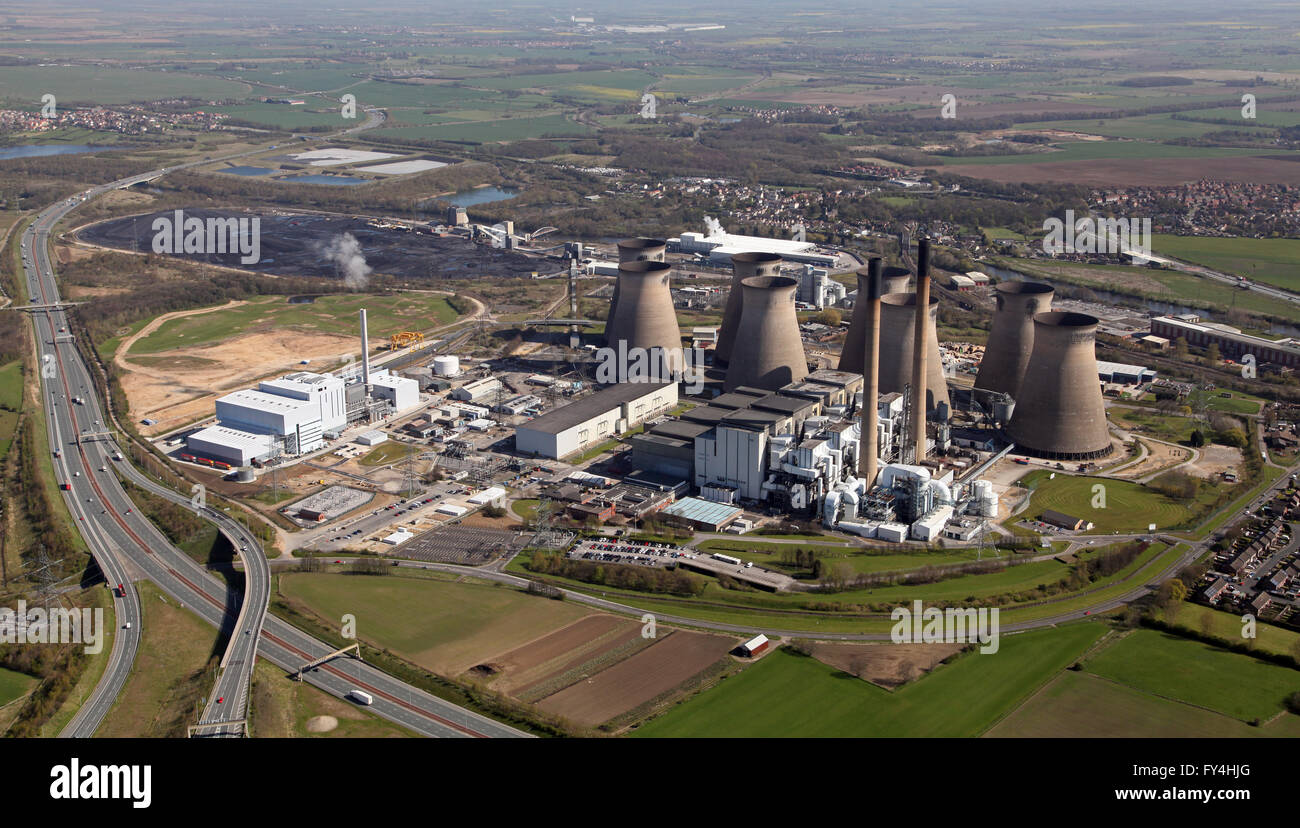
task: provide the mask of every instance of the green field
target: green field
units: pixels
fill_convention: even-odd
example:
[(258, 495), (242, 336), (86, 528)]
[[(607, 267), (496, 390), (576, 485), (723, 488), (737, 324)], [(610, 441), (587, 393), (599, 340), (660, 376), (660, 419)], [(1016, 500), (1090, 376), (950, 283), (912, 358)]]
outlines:
[(435, 124), (420, 126), (384, 128), (372, 132), (378, 138), (386, 137), (428, 140), (440, 140), (483, 143), (509, 141), (552, 136), (582, 136), (592, 133), (592, 128), (572, 120), (561, 114), (554, 114), (537, 117), (521, 116), (441, 125)]
[[(1120, 532), (1144, 532), (1152, 522), (1159, 528), (1177, 526), (1190, 518), (1192, 512), (1186, 504), (1136, 483), (1120, 480), (1058, 474), (1055, 479), (1047, 479), (1049, 473), (1038, 469), (1021, 479), (1021, 484), (1033, 487), (1031, 505), (1016, 518), (1026, 517), (1037, 518), (1043, 511), (1051, 509), (1094, 523), (1093, 532), (1103, 533)], [(1105, 508), (1093, 508), (1095, 484), (1104, 486)]]
[(1105, 630), (1100, 624), (1088, 623), (1002, 637), (997, 654), (970, 653), (891, 693), (812, 659), (779, 649), (737, 675), (683, 703), (633, 732), (640, 737), (966, 737), (979, 735), (1044, 683), (1079, 657)]
[(325, 102), (314, 99), (308, 99), (308, 104), (301, 106), (295, 106), (283, 104), (253, 103), (228, 106), (204, 107), (202, 111), (223, 113), (233, 119), (255, 123), (266, 126), (290, 130), (319, 126), (330, 126), (342, 129), (352, 125), (342, 117), (341, 108), (337, 107), (325, 112), (311, 110), (320, 109)]
[(25, 695), (37, 683), (37, 679), (28, 675), (0, 667), (0, 708)]
[[(1229, 641), (1241, 641), (1242, 622), (1239, 614), (1223, 611), (1192, 603), (1176, 604), (1177, 612), (1172, 614), (1166, 611), (1162, 619), (1167, 623), (1178, 626), (1197, 634), (1205, 632)], [(1256, 629), (1255, 645), (1260, 651), (1293, 656), (1297, 655), (1296, 645), (1300, 640), (1300, 633), (1258, 621)]]
[(503, 586), (408, 577), (296, 573), (280, 576), (280, 589), (286, 596), (310, 608), (333, 626), (347, 612), (356, 616), (358, 638), (387, 649), (417, 664), (443, 674), (456, 674), (486, 659), (505, 652), (591, 613), (590, 609), (531, 595)]
[(79, 104), (104, 106), (141, 101), (187, 96), (209, 99), (244, 98), (253, 92), (249, 85), (210, 77), (134, 69), (123, 69), (98, 66), (5, 66), (4, 83), (0, 96), (9, 103), (24, 108), (39, 109), (43, 93), (53, 94), (60, 110)]
[(16, 410), (21, 407), (23, 386), (23, 373), (21, 361), (15, 360), (0, 367), (0, 408)]
[(1220, 312), (1231, 307), (1265, 316), (1300, 322), (1300, 308), (1251, 291), (1240, 290), (1228, 284), (1193, 275), (1170, 270), (1124, 266), (1102, 266), (1010, 258), (996, 258), (992, 263), (999, 266), (1008, 267), (1034, 277), (1116, 292), (1124, 295), (1170, 301), (1182, 300), (1194, 307), (1205, 308)]
[(819, 556), (831, 562), (847, 562), (855, 572), (865, 573), (905, 571), (927, 566), (944, 566), (975, 561), (978, 550), (965, 549), (907, 554), (884, 554), (862, 547), (850, 547), (822, 544), (783, 544), (759, 541), (731, 540), (709, 540), (698, 544), (697, 548), (707, 552), (724, 552), (765, 567), (781, 569), (782, 553), (803, 549), (818, 552)]
[(1237, 719), (1156, 696), (1082, 672), (1065, 671), (1040, 692), (987, 732), (987, 737), (1038, 738), (1244, 738), (1265, 736), (1296, 737), (1300, 718), (1292, 714), (1261, 728), (1253, 727)]
[(416, 452), (417, 448), (405, 443), (388, 441), (379, 445), (371, 451), (358, 459), (358, 463), (364, 466), (382, 466), (398, 461)]
[(1143, 141), (1081, 141), (1056, 143), (1057, 151), (1042, 153), (1024, 153), (1001, 156), (976, 156), (958, 157), (932, 156), (945, 166), (959, 166), (995, 164), (1054, 163), (1064, 162), (1133, 159), (1191, 159), (1275, 155), (1300, 157), (1300, 153), (1280, 152), (1276, 150), (1206, 147), (1192, 147), (1162, 144)]
[[(1170, 113), (1114, 119), (1061, 121), (1050, 121), (1020, 124), (1016, 125), (1016, 131), (1053, 130), (1069, 131), (1115, 138), (1141, 139), (1159, 141), (1180, 138), (1195, 138), (1209, 132), (1241, 128), (1268, 126), (1260, 121), (1241, 121), (1241, 127), (1235, 127), (1173, 119)], [(1187, 113), (1201, 117), (1203, 112)]]
[(1294, 291), (1300, 291), (1300, 239), (1288, 238), (1270, 238), (1266, 239), (1197, 237), (1154, 234), (1151, 247), (1155, 252), (1231, 274)]
[(403, 330), (423, 331), (452, 322), (457, 316), (445, 295), (413, 292), (388, 295), (354, 294), (336, 294), (321, 296), (309, 304), (291, 304), (282, 296), (260, 297), (235, 308), (169, 320), (152, 333), (135, 342), (129, 353), (133, 355), (158, 353), (181, 347), (191, 347), (219, 342), (260, 328), (317, 330), (334, 333), (349, 330), (355, 323), (360, 308), (366, 307), (372, 339), (379, 339)]
[(1271, 664), (1195, 641), (1152, 630), (1139, 629), (1086, 661), (1084, 667), (1089, 672), (1156, 695), (1204, 707), (1244, 721), (1266, 719), (1283, 710), (1283, 701), (1291, 693), (1300, 691), (1300, 671)]

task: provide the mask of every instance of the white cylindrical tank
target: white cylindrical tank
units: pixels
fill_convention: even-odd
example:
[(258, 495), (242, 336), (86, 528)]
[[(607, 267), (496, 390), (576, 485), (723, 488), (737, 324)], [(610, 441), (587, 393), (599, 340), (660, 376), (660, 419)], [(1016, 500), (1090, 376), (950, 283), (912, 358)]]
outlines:
[(434, 373), (439, 376), (453, 376), (459, 373), (459, 361), (457, 356), (451, 355), (441, 355), (434, 358), (433, 363)]
[(980, 515), (983, 517), (997, 517), (998, 513), (998, 499), (996, 495), (990, 492), (987, 497), (981, 498), (979, 502), (980, 506)]

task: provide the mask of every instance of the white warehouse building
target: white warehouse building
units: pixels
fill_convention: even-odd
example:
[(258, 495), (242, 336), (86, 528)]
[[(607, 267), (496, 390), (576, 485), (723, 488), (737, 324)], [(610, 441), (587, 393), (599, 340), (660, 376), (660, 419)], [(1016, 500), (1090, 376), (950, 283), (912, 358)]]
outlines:
[(263, 461), (280, 453), (276, 439), (270, 435), (251, 433), (218, 425), (205, 428), (190, 435), (187, 439), (187, 452), (192, 455), (227, 463), (233, 466), (249, 466), (254, 460)]
[(372, 373), (370, 383), (373, 397), (388, 400), (395, 412), (402, 412), (419, 405), (419, 384), (417, 380), (393, 375), (387, 369)]
[(554, 459), (560, 459), (594, 445), (675, 407), (678, 402), (678, 386), (674, 383), (620, 383), (603, 389), (546, 414), (516, 428), (516, 448), (519, 452)]
[[(306, 372), (297, 372), (275, 380), (264, 381), (255, 389), (244, 389), (227, 394), (216, 401), (216, 417), (226, 430), (251, 435), (269, 435), (281, 439), (286, 453), (297, 454), (313, 451), (323, 445), (324, 433), (342, 431), (346, 424), (346, 404), (343, 379), (337, 377)], [(233, 447), (239, 441), (227, 434)]]

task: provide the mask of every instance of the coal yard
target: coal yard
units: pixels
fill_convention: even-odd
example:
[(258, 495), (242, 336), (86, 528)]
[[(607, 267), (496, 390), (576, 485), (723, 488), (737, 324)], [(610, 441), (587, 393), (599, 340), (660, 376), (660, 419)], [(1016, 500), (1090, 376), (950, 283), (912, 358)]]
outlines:
[[(260, 261), (245, 264), (240, 252), (179, 254), (189, 259), (276, 275), (341, 279), (357, 268), (356, 255), (362, 257), (366, 271), (407, 280), (432, 280), (478, 277), (527, 278), (533, 273), (551, 276), (563, 268), (561, 261), (475, 243), (460, 235), (436, 235), (427, 226), (409, 230), (371, 226), (368, 220), (352, 216), (284, 213), (260, 214), (254, 212), (184, 208), (184, 218), (198, 218), (206, 224), (208, 219), (260, 218)], [(156, 218), (174, 219), (174, 210), (105, 221), (82, 228), (76, 235), (81, 241), (112, 248), (152, 253)]]

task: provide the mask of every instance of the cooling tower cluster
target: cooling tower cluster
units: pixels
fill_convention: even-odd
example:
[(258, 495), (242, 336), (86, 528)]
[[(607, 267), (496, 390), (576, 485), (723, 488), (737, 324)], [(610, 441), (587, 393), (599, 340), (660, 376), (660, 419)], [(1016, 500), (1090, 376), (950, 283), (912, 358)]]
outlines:
[[(617, 244), (619, 263), (639, 261), (654, 261), (661, 262), (665, 261), (666, 241), (658, 239), (640, 237), (621, 241)], [(616, 280), (613, 296), (611, 302), (610, 319), (614, 318), (617, 313), (617, 307), (620, 295), (619, 285)]]
[[(916, 293), (891, 293), (881, 299), (881, 316), (879, 386), (880, 393), (901, 393), (913, 380), (917, 308)], [(926, 333), (925, 364), (925, 411), (931, 412), (941, 403), (949, 404), (949, 400), (937, 338), (937, 319), (938, 299), (931, 298), (929, 302), (929, 322)], [(841, 361), (841, 370), (861, 370), (845, 369)]]
[(896, 267), (881, 267), (880, 259), (873, 258), (867, 266), (856, 271), (857, 279), (857, 298), (855, 302), (849, 329), (844, 344), (837, 370), (864, 374), (863, 349), (866, 334), (865, 319), (869, 302), (863, 300), (869, 295), (870, 269), (873, 265), (881, 270), (879, 277), (881, 283), (880, 292), (877, 297), (895, 293), (906, 293), (911, 274), (906, 268)]
[(1050, 285), (1032, 282), (1005, 281), (996, 285), (996, 308), (987, 345), (975, 383), (975, 389), (1009, 394), (1014, 399), (1019, 400), (1021, 386), (1034, 345), (1035, 315), (1050, 311), (1054, 292)]
[[(745, 252), (732, 255), (733, 278), (714, 354), (714, 365), (729, 365), (737, 339), (737, 334), (741, 322), (743, 298), (742, 281), (752, 277), (778, 277), (781, 257), (773, 253)], [(792, 293), (790, 317), (795, 320)], [(803, 351), (800, 345), (799, 358), (803, 360)]]
[(607, 345), (617, 348), (622, 341), (626, 349), (641, 348), (649, 351), (656, 348), (661, 349), (668, 361), (667, 366), (670, 371), (681, 369), (681, 336), (670, 292), (670, 264), (652, 260), (620, 262), (616, 286), (616, 304), (612, 304), (606, 327)]
[(1096, 317), (1079, 313), (1053, 311), (1038, 313), (1033, 318), (1033, 343), (1021, 384), (1022, 393), (1005, 431), (1021, 452), (1051, 459), (1070, 460), (1091, 459), (1111, 454), (1112, 446), (1108, 432), (1095, 355), (1095, 335), (1099, 321)]
[[(794, 278), (775, 275), (747, 277), (740, 282), (740, 308), (733, 335), (735, 344), (727, 371), (724, 386), (726, 392), (744, 386), (774, 390), (804, 378), (808, 372), (795, 309), (795, 299), (798, 283)], [(738, 254), (746, 256), (765, 256), (769, 254)]]

